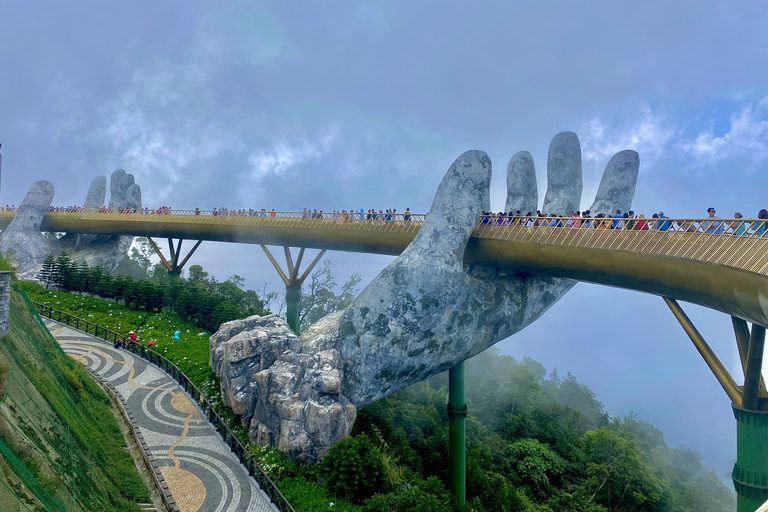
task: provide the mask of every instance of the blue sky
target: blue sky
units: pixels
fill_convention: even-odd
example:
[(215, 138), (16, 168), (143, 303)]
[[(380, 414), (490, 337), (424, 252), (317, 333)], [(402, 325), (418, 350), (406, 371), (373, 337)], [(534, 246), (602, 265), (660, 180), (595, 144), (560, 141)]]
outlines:
[[(592, 2), (239, 2), (81, 2), (4, 0), (0, 6), (0, 142), (4, 143), (0, 202), (18, 204), (34, 179), (48, 179), (56, 185), (56, 204), (81, 204), (91, 179), (122, 167), (136, 176), (147, 204), (186, 208), (275, 208), (279, 210), (369, 208), (426, 211), (440, 178), (455, 157), (469, 148), (486, 150), (495, 165), (491, 206), (503, 209), (505, 164), (517, 150), (530, 150), (538, 167), (542, 192), (548, 140), (559, 131), (574, 130), (581, 139), (584, 158), (584, 205), (590, 203), (605, 164), (615, 151), (630, 148), (640, 152), (641, 172), (633, 208), (648, 215), (661, 209), (671, 216), (701, 216), (712, 205), (723, 218), (738, 210), (750, 217), (765, 206), (768, 156), (768, 5), (764, 1)], [(735, 428), (728, 401), (659, 298), (581, 284), (533, 326), (500, 345), (518, 358), (528, 354), (563, 374), (569, 370), (598, 393), (611, 414), (637, 413), (664, 430), (669, 442), (700, 450), (721, 475), (728, 473), (735, 450)], [(258, 248), (205, 243), (193, 260), (222, 279), (237, 272), (254, 288), (280, 289), (277, 278)], [(737, 363), (728, 317), (691, 307), (687, 308), (732, 370)], [(369, 282), (389, 258), (334, 253), (331, 257), (340, 281), (355, 271)]]

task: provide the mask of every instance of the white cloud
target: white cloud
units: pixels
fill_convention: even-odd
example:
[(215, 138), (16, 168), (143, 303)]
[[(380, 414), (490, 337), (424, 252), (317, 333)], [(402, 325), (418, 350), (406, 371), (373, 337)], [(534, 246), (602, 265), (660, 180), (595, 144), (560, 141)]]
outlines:
[(670, 144), (679, 134), (679, 128), (664, 116), (653, 112), (649, 107), (642, 107), (639, 119), (632, 121), (629, 125), (622, 128), (611, 128), (606, 126), (604, 122), (597, 118), (591, 119), (581, 131), (587, 135), (582, 137), (582, 152), (584, 160), (603, 161), (619, 151), (626, 149), (632, 149), (641, 154), (643, 158), (659, 158), (669, 148)]
[(257, 180), (271, 174), (283, 174), (295, 166), (300, 165), (313, 161), (320, 161), (335, 144), (338, 134), (338, 128), (330, 127), (315, 141), (301, 140), (295, 143), (277, 142), (269, 148), (259, 150), (251, 154), (247, 159), (251, 167), (250, 174), (251, 179)]
[(746, 157), (754, 162), (758, 162), (768, 158), (768, 95), (755, 105), (746, 105), (740, 112), (733, 114), (730, 118), (730, 132), (718, 137), (710, 131), (701, 132), (693, 141), (682, 141), (680, 147), (700, 162), (711, 162), (720, 161), (737, 157)]
[(704, 168), (726, 160), (751, 161), (754, 165), (768, 160), (768, 96), (745, 106), (730, 116), (728, 132), (718, 137), (711, 128), (700, 130), (695, 137), (686, 137), (685, 132), (695, 128), (669, 114), (651, 110), (648, 106), (641, 108), (639, 116), (622, 123), (609, 123), (599, 118), (593, 118), (582, 126), (582, 151), (585, 162), (599, 162), (623, 149), (634, 149), (640, 153), (641, 161), (645, 164), (664, 159), (685, 159), (687, 168)]

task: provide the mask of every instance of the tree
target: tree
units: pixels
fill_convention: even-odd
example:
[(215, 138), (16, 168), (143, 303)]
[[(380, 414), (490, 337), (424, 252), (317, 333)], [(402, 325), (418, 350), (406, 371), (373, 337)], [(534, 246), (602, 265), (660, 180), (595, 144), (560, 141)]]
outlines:
[(72, 262), (70, 257), (66, 251), (62, 250), (56, 259), (54, 264), (53, 281), (57, 285), (59, 290), (68, 289), (70, 283), (72, 267)]
[(524, 485), (528, 485), (537, 497), (542, 498), (551, 494), (557, 479), (563, 474), (566, 468), (566, 461), (551, 449), (548, 445), (541, 443), (535, 439), (523, 439), (512, 444), (509, 448), (509, 452), (516, 478), (512, 478), (513, 483), (516, 479)]
[(384, 461), (381, 450), (376, 446), (366, 434), (344, 438), (331, 448), (322, 461), (322, 469), (327, 476), (327, 484), (333, 493), (340, 497), (359, 503), (378, 493), (384, 492), (386, 482)]
[(38, 279), (44, 283), (46, 289), (50, 287), (50, 285), (54, 278), (55, 270), (55, 260), (54, 255), (50, 254), (45, 257), (40, 273), (38, 275)]
[(187, 279), (188, 283), (193, 284), (202, 284), (207, 290), (210, 284), (210, 276), (208, 272), (203, 270), (203, 267), (200, 265), (191, 265), (189, 268), (189, 276)]
[(611, 509), (647, 511), (663, 508), (664, 485), (655, 475), (652, 469), (643, 459), (637, 447), (631, 442), (606, 429), (605, 428), (587, 432), (584, 436), (584, 460), (587, 478), (581, 490), (589, 499)]
[(357, 293), (357, 287), (362, 278), (356, 273), (352, 274), (342, 288), (340, 293), (336, 294), (336, 283), (332, 273), (332, 265), (329, 259), (325, 259), (320, 267), (311, 274), (308, 289), (302, 291), (300, 319), (300, 325), (302, 331), (320, 319), (329, 314), (346, 308), (352, 301)]
[(165, 265), (161, 262), (156, 262), (150, 269), (149, 274), (150, 278), (153, 282), (158, 283), (168, 284), (168, 271)]

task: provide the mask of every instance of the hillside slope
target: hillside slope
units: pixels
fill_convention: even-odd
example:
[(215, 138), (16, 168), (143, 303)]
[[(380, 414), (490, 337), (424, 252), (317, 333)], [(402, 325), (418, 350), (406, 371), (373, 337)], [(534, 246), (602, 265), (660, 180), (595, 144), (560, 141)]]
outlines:
[(149, 495), (128, 451), (106, 394), (80, 365), (65, 355), (42, 323), (23, 292), (14, 284), (12, 288), (9, 332), (0, 342), (0, 500), (4, 510), (93, 511), (128, 511), (139, 510), (137, 503), (149, 501)]

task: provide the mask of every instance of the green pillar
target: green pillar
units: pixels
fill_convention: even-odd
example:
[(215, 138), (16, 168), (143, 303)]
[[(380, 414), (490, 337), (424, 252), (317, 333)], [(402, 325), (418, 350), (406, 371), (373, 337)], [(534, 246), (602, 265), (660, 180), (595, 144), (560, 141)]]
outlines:
[(460, 362), (449, 370), (449, 393), (447, 409), (449, 420), (449, 478), (452, 495), (459, 505), (464, 505), (466, 501), (466, 477), (465, 464), (466, 460), (465, 449), (465, 419), (467, 415), (467, 406), (465, 402), (464, 362)]
[(768, 501), (768, 412), (754, 411), (748, 411), (734, 406), (733, 410), (737, 423), (737, 461), (733, 470), (732, 477), (737, 496), (738, 503), (737, 508), (738, 512), (753, 512), (765, 502)]
[(178, 270), (174, 270), (168, 271), (169, 283), (171, 283), (178, 282), (180, 278), (181, 274), (181, 270), (180, 269)]
[(300, 334), (299, 316), (301, 297), (301, 284), (295, 285), (286, 285), (286, 318), (287, 322), (296, 335)]

